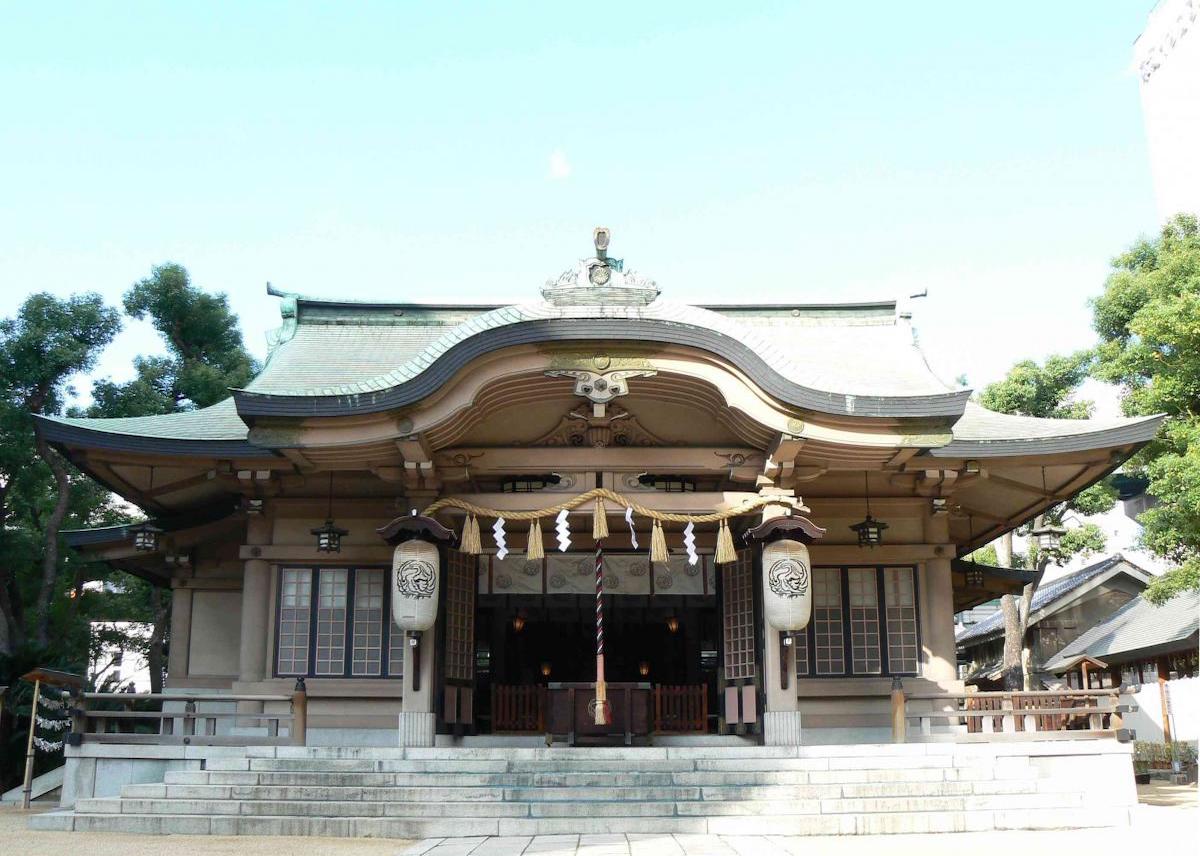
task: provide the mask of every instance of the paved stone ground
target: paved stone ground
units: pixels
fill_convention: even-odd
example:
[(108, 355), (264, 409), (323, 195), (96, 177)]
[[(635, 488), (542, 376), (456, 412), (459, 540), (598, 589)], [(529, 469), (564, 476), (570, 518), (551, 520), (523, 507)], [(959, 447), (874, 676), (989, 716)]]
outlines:
[(673, 835), (604, 835), (434, 839), (412, 842), (393, 839), (354, 839), (286, 837), (160, 836), (102, 833), (37, 832), (27, 829), (28, 812), (0, 808), (0, 853), (24, 856), (57, 856), (74, 851), (93, 856), (245, 856), (405, 856), (837, 856), (841, 854), (919, 854), (923, 856), (962, 856), (968, 854), (1018, 853), (1022, 856), (1047, 854), (1117, 852), (1189, 852), (1200, 831), (1196, 786), (1153, 785), (1138, 789), (1142, 800), (1131, 828), (877, 836), (808, 837)]

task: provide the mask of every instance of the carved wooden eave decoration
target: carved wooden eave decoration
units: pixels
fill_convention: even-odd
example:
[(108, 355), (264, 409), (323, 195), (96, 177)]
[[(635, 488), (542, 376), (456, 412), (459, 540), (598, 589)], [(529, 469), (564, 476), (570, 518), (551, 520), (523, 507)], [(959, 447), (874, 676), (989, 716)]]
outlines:
[(649, 447), (670, 445), (661, 438), (647, 430), (639, 422), (636, 416), (618, 404), (607, 404), (602, 415), (588, 412), (587, 405), (576, 406), (566, 414), (555, 428), (528, 444), (534, 447), (588, 447), (597, 448), (620, 447)]
[(427, 540), (436, 543), (445, 543), (452, 544), (456, 539), (453, 532), (433, 518), (414, 513), (396, 518), (376, 531), (388, 544), (393, 546), (408, 540), (417, 539)]
[(744, 537), (747, 542), (765, 542), (780, 537), (798, 537), (803, 543), (811, 543), (821, 538), (826, 534), (826, 530), (805, 517), (796, 515), (771, 518), (746, 531)]

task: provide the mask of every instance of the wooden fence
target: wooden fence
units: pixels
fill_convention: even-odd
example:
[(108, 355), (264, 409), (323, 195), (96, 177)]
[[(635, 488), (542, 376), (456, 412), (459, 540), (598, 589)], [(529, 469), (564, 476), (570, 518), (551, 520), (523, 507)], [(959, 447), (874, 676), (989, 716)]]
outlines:
[(493, 733), (532, 733), (545, 731), (546, 688), (538, 685), (493, 685), (491, 695), (491, 719)]
[[(906, 694), (897, 680), (891, 695), (893, 741), (906, 742), (910, 736), (910, 724), (915, 723), (918, 739), (931, 739), (938, 735), (951, 735), (960, 740), (1019, 739), (1046, 739), (1094, 736), (1110, 736), (1125, 741), (1133, 739), (1133, 734), (1123, 727), (1122, 715), (1136, 709), (1136, 705), (1120, 702), (1120, 689), (1013, 692), (929, 693)], [(935, 723), (943, 727), (935, 731)]]
[(707, 731), (708, 723), (708, 700), (707, 685), (683, 685), (677, 686), (659, 685), (654, 687), (654, 729), (656, 733), (703, 733)]

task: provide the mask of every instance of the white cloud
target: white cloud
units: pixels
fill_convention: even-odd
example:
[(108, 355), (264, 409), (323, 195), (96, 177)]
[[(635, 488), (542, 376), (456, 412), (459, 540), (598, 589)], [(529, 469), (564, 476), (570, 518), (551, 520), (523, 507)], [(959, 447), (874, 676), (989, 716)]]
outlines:
[(564, 180), (571, 176), (572, 171), (572, 167), (566, 156), (565, 152), (560, 149), (556, 149), (549, 155), (548, 174), (550, 179), (555, 180)]

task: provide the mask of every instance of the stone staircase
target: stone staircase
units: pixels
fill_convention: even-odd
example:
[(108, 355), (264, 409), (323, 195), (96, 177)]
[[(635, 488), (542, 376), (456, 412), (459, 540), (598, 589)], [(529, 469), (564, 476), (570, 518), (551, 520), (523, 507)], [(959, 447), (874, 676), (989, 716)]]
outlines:
[(1097, 754), (1098, 741), (1074, 741), (1060, 744), (925, 744), (789, 747), (314, 749), (283, 747), (251, 747), (196, 763), (204, 768), (168, 772), (162, 784), (127, 784), (116, 797), (81, 799), (74, 809), (35, 815), (29, 823), (39, 829), (175, 834), (356, 836), (409, 838), (586, 833), (852, 834), (1127, 825), (1135, 796), (1127, 751)]

